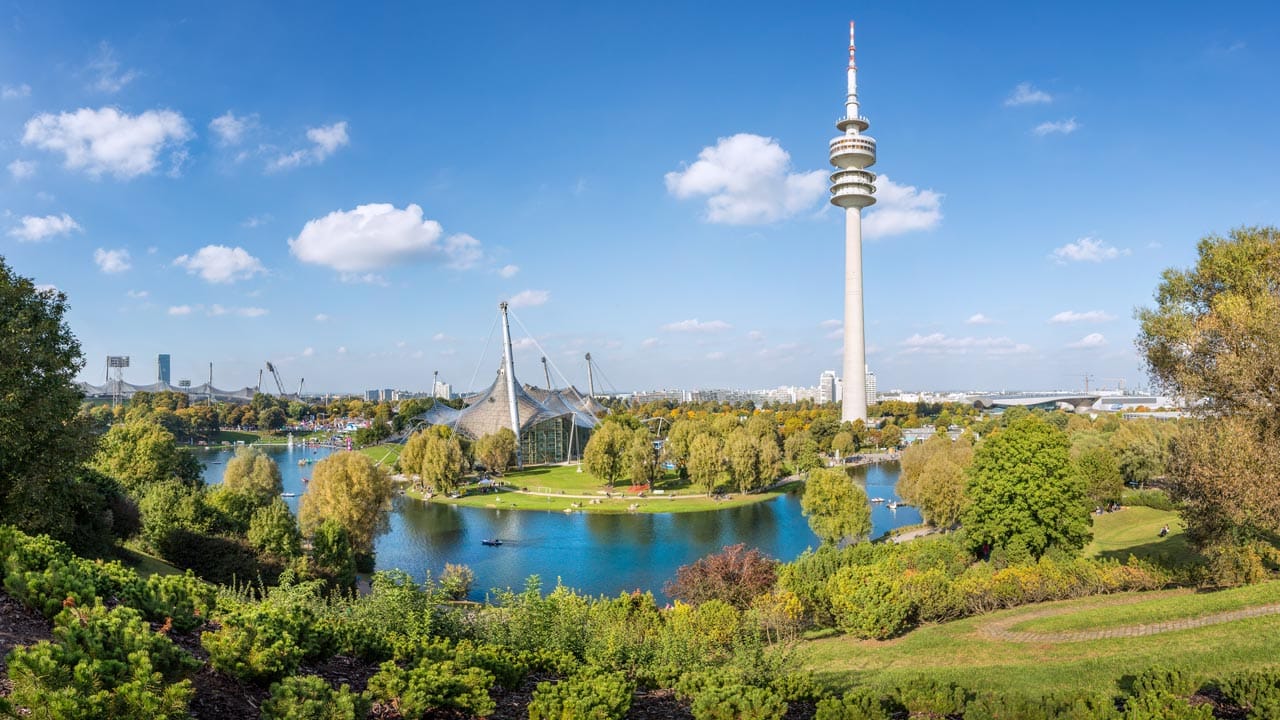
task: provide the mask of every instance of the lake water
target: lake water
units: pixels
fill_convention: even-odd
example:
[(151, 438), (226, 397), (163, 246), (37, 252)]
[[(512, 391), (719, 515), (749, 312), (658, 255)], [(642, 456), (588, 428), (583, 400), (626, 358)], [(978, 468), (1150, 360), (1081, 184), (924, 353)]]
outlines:
[[(686, 513), (606, 515), (458, 507), (396, 497), (390, 517), (390, 530), (376, 540), (377, 569), (400, 568), (421, 581), (428, 572), (437, 576), (446, 562), (469, 565), (476, 575), (475, 599), (481, 599), (489, 588), (521, 588), (529, 575), (539, 574), (547, 591), (560, 579), (564, 584), (592, 594), (614, 594), (635, 589), (650, 590), (660, 597), (663, 584), (673, 578), (677, 568), (731, 544), (742, 543), (787, 562), (818, 543), (801, 512), (798, 491), (766, 502), (715, 511)], [(334, 451), (324, 448), (260, 446), (279, 464), (286, 492), (300, 496), (285, 499), (295, 512), (312, 464)], [(899, 468), (894, 462), (853, 469), (869, 496), (894, 500)], [(872, 505), (873, 537), (896, 527), (922, 522), (916, 508), (888, 509), (885, 504)], [(220, 449), (200, 452), (206, 483), (219, 484), (232, 450)], [(481, 545), (481, 540), (497, 537), (505, 542), (500, 548)]]

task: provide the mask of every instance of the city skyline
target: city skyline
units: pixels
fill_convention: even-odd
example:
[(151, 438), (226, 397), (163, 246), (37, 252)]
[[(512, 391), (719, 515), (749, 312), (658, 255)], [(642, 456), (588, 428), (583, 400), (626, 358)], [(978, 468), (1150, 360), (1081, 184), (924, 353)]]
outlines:
[[(850, 8), (831, 2), (775, 13), (766, 5), (642, 9), (498, 6), (492, 16), (461, 8), (324, 8), (312, 13), (234, 4), (222, 8), (90, 7), (52, 3), (13, 9), (0, 28), (0, 253), (17, 272), (67, 292), (87, 363), (80, 379), (101, 383), (105, 355), (133, 355), (126, 380), (151, 381), (158, 353), (172, 355), (171, 377), (203, 382), (213, 361), (217, 386), (251, 385), (268, 359), (293, 383), (353, 392), (369, 387), (430, 388), (435, 370), (459, 392), (488, 386), (500, 360), (494, 327), (500, 299), (513, 304), (516, 372), (521, 380), (540, 384), (542, 349), (568, 381), (583, 387), (588, 350), (616, 389), (809, 385), (842, 356), (841, 214), (828, 205), (826, 148)], [(1187, 3), (1157, 15), (1138, 8), (992, 8), (985, 14), (941, 4), (910, 16), (893, 8), (858, 8), (864, 103), (873, 104), (879, 144), (877, 202), (863, 217), (867, 358), (882, 387), (985, 389), (1079, 386), (1081, 373), (1145, 386), (1132, 346), (1134, 306), (1148, 305), (1163, 267), (1190, 265), (1200, 236), (1275, 221), (1277, 188), (1269, 122), (1278, 100), (1263, 92), (1277, 52), (1262, 32), (1272, 7), (1207, 9)], [(1212, 175), (1189, 183), (1180, 147), (1213, 128)]]

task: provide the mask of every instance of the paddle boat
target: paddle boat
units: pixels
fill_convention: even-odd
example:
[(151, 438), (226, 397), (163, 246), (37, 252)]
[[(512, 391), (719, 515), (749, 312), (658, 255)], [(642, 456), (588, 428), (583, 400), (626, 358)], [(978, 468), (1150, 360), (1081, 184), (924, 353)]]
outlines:
[(495, 547), (503, 545), (503, 540), (494, 538), (496, 539), (486, 539), (481, 541), (482, 545)]

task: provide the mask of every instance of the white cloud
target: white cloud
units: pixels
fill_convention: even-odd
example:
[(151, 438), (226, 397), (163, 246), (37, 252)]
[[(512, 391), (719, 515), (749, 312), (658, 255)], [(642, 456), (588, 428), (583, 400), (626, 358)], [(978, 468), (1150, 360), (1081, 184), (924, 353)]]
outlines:
[(915, 231), (932, 229), (942, 222), (941, 201), (942, 195), (932, 190), (921, 190), (913, 186), (896, 184), (886, 175), (880, 175), (876, 181), (876, 203), (864, 217), (862, 225), (864, 235), (869, 238), (885, 237)]
[(537, 345), (534, 339), (530, 337), (521, 337), (513, 341), (512, 344), (513, 349), (517, 350), (528, 349), (533, 349), (537, 347)]
[(312, 357), (315, 353), (314, 347), (307, 347), (301, 353), (303, 357)]
[(1085, 237), (1055, 249), (1049, 257), (1059, 264), (1064, 264), (1068, 262), (1101, 262), (1114, 259), (1132, 254), (1129, 249), (1119, 249), (1093, 237)]
[(149, 297), (149, 292), (145, 290), (131, 290), (126, 291), (126, 296), (132, 299), (145, 299)]
[(842, 339), (844, 335), (844, 331), (843, 328), (837, 328), (829, 331), (825, 334), (825, 338), (832, 340), (838, 339)]
[(114, 49), (104, 40), (99, 46), (98, 54), (90, 61), (86, 69), (93, 77), (92, 88), (105, 93), (116, 93), (129, 83), (138, 77), (139, 73), (132, 70), (126, 70), (120, 73), (120, 62), (115, 58)]
[(50, 284), (36, 284), (34, 287), (37, 292), (42, 293), (57, 293), (59, 290), (56, 285)]
[(349, 284), (363, 284), (376, 285), (384, 287), (390, 286), (388, 282), (382, 275), (375, 273), (341, 273), (339, 277), (341, 282)]
[(822, 321), (819, 325), (823, 328), (835, 328), (842, 327), (843, 324), (842, 321), (835, 319), (829, 319)]
[(723, 331), (732, 328), (730, 324), (721, 320), (715, 320), (702, 322), (695, 318), (671, 323), (662, 326), (661, 330), (672, 332), (710, 333)]
[(67, 214), (51, 215), (41, 217), (31, 216), (25, 216), (20, 219), (21, 225), (10, 229), (8, 235), (16, 238), (22, 242), (40, 242), (56, 236), (68, 234), (72, 232), (81, 230), (79, 224)]
[(725, 357), (725, 353), (721, 351), (714, 351), (705, 355), (706, 359), (714, 361), (723, 359)]
[(747, 339), (753, 341), (760, 341), (764, 339), (764, 335), (761, 331), (755, 330), (751, 330), (746, 335)]
[(543, 305), (550, 299), (550, 293), (545, 290), (524, 290), (511, 297), (508, 303), (511, 308), (531, 307)]
[(1107, 341), (1103, 335), (1099, 333), (1092, 333), (1087, 335), (1075, 342), (1069, 343), (1067, 347), (1077, 349), (1098, 348), (1106, 345)]
[(211, 316), (219, 316), (227, 314), (228, 310), (221, 305), (215, 303), (209, 307), (207, 314)]
[(129, 270), (131, 265), (129, 252), (125, 249), (118, 249), (106, 250), (98, 247), (94, 254), (94, 261), (102, 272), (108, 274), (117, 274)]
[(319, 322), (326, 322), (331, 318), (327, 314), (319, 313), (314, 316), (314, 321)]
[(660, 340), (655, 337), (645, 338), (641, 343), (641, 347), (647, 349), (652, 348), (660, 344)]
[(1068, 310), (1057, 313), (1050, 318), (1049, 322), (1055, 324), (1061, 324), (1081, 322), (1105, 322), (1115, 319), (1113, 315), (1101, 310), (1096, 310), (1081, 312), (1072, 311)]
[(965, 322), (966, 324), (975, 325), (986, 325), (991, 324), (995, 321), (981, 313), (977, 313), (970, 316)]
[(1081, 126), (1074, 117), (1066, 120), (1045, 122), (1038, 125), (1032, 130), (1033, 134), (1041, 137), (1052, 134), (1061, 134), (1066, 135), (1074, 132)]
[(111, 107), (96, 109), (85, 108), (53, 115), (46, 112), (26, 121), (22, 143), (63, 154), (65, 168), (83, 170), (94, 177), (109, 173), (121, 179), (127, 179), (154, 171), (160, 151), (170, 147), (180, 154), (181, 144), (193, 135), (183, 115), (169, 110), (149, 110), (137, 116), (131, 116)]
[(509, 278), (513, 277), (518, 273), (520, 268), (516, 265), (512, 264), (507, 264), (497, 271), (499, 275), (504, 278)]
[(25, 83), (14, 86), (6, 85), (0, 87), (0, 99), (7, 100), (11, 100), (29, 97), (31, 93), (31, 87)]
[(259, 259), (251, 255), (241, 247), (232, 248), (221, 245), (209, 245), (198, 250), (194, 256), (184, 254), (174, 260), (175, 265), (186, 268), (190, 274), (197, 274), (206, 281), (212, 283), (229, 283), (248, 278), (266, 271)]
[(820, 170), (802, 173), (792, 171), (790, 156), (774, 139), (752, 134), (743, 133), (719, 139), (715, 146), (704, 148), (694, 163), (683, 170), (665, 174), (666, 187), (673, 196), (683, 199), (706, 196), (706, 221), (737, 225), (767, 223), (795, 215), (812, 207), (827, 195), (827, 172)]
[(346, 346), (339, 346), (336, 352), (341, 355), (343, 355), (347, 354), (348, 350), (347, 350)]
[(436, 342), (440, 342), (450, 340), (449, 336), (442, 332), (438, 332), (433, 335), (431, 339)]
[(939, 332), (926, 335), (915, 334), (900, 343), (905, 354), (921, 353), (926, 354), (968, 354), (972, 352), (979, 352), (988, 355), (1004, 355), (1028, 353), (1032, 350), (1030, 345), (1018, 343), (1007, 337), (975, 337), (971, 336), (961, 337), (951, 337)]
[(423, 260), (440, 261), (453, 268), (464, 269), (475, 264), (483, 256), (479, 241), (468, 235), (460, 234), (442, 239), (442, 226), (434, 220), (424, 220), (422, 208), (412, 203), (401, 211), (390, 204), (367, 204), (348, 211), (335, 211), (326, 216), (308, 221), (296, 238), (290, 238), (289, 243), (292, 254), (303, 262), (326, 266), (344, 273), (358, 273)]
[(167, 313), (172, 316), (184, 316), (192, 314), (193, 308), (189, 305), (181, 305), (177, 306), (170, 306)]
[(1052, 102), (1052, 96), (1048, 93), (1038, 89), (1028, 82), (1024, 82), (1017, 85), (1012, 93), (1004, 102), (1004, 106), (1017, 106), (1031, 104), (1046, 104)]
[(268, 213), (258, 215), (254, 215), (241, 222), (241, 227), (252, 229), (265, 225), (273, 220), (273, 216)]
[(228, 315), (235, 315), (243, 317), (255, 318), (268, 314), (268, 310), (257, 307), (225, 307), (219, 304), (212, 304), (207, 311), (207, 315), (214, 317)]
[(267, 164), (267, 171), (272, 172), (295, 168), (301, 166), (321, 163), (339, 148), (349, 144), (347, 129), (347, 123), (343, 121), (331, 125), (307, 129), (306, 136), (312, 144), (309, 148), (295, 150), (289, 153), (279, 155)]
[(37, 165), (35, 161), (25, 161), (20, 159), (16, 159), (8, 164), (7, 168), (11, 175), (16, 180), (24, 179), (34, 175)]
[(240, 144), (243, 140), (247, 132), (255, 122), (255, 116), (243, 116), (237, 117), (231, 110), (213, 119), (209, 124), (210, 129), (217, 135), (220, 144), (224, 146), (232, 146)]

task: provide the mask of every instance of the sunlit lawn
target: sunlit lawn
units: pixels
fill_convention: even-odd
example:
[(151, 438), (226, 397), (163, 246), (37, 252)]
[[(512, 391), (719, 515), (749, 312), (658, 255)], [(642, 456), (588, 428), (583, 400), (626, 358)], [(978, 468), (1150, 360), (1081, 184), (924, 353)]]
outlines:
[[(1115, 512), (1092, 516), (1094, 539), (1085, 549), (1085, 556), (1113, 558), (1123, 562), (1132, 554), (1140, 559), (1147, 560), (1170, 566), (1182, 565), (1195, 560), (1195, 552), (1189, 545), (1184, 532), (1184, 525), (1176, 512), (1159, 510), (1135, 505)], [(1166, 524), (1169, 528), (1169, 534), (1162, 538), (1158, 535), (1160, 530)]]

